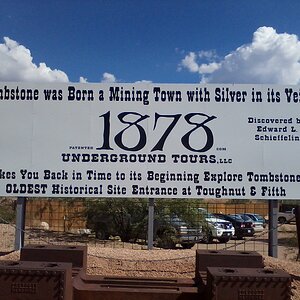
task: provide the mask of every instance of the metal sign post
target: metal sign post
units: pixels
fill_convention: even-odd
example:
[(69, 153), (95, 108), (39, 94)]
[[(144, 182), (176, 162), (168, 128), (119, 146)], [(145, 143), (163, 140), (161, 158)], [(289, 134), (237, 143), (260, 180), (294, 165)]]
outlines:
[(295, 216), (296, 222), (297, 234), (298, 244), (298, 248), (297, 261), (299, 260), (300, 250), (300, 207), (298, 204), (295, 208)]
[(269, 230), (268, 249), (268, 254), (269, 256), (277, 258), (278, 256), (278, 231), (277, 227), (278, 223), (278, 200), (270, 200), (269, 203)]
[(16, 220), (15, 239), (15, 250), (20, 250), (24, 245), (25, 222), (26, 208), (26, 198), (24, 197), (19, 197), (17, 198), (16, 215)]
[(153, 198), (149, 198), (148, 211), (148, 250), (152, 250), (153, 248), (153, 240), (154, 234), (153, 236), (154, 220), (154, 205), (155, 199)]

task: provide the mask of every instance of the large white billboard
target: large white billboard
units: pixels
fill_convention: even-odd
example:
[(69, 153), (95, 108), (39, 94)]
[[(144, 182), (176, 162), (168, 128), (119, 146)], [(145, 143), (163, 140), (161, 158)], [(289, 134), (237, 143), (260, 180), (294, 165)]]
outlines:
[(300, 162), (298, 158), (300, 151), (300, 87), (275, 85), (132, 84), (94, 84), (54, 83), (48, 84), (0, 83), (0, 196), (60, 197), (128, 197), (177, 198), (287, 199), (298, 199), (300, 190)]

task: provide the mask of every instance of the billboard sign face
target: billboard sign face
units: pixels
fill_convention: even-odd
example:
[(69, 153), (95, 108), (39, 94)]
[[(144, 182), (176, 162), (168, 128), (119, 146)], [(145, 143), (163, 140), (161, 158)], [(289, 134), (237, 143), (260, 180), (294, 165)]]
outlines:
[(300, 163), (298, 159), (300, 151), (300, 86), (262, 85), (140, 84), (92, 84), (54, 83), (48, 84), (0, 83), (0, 152), (0, 195), (5, 196), (63, 197), (126, 197), (181, 198), (285, 199), (297, 199), (300, 182)]

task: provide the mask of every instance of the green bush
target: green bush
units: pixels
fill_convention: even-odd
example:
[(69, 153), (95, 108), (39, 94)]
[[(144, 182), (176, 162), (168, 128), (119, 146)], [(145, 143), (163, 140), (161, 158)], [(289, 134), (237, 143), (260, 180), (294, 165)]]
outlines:
[(87, 222), (87, 227), (95, 231), (96, 237), (102, 239), (107, 239), (111, 236), (120, 236), (121, 240), (125, 242), (131, 241), (135, 242), (139, 238), (146, 238), (146, 234), (148, 212), (147, 201), (146, 199), (134, 199), (120, 198), (116, 199), (110, 198), (106, 198), (98, 200), (91, 200), (87, 202), (86, 212)]
[[(121, 240), (125, 242), (135, 242), (139, 239), (147, 240), (148, 220), (148, 199), (144, 199), (138, 198), (134, 199), (126, 198), (105, 198), (96, 200), (86, 200), (86, 209), (87, 227), (93, 230), (97, 238), (102, 239), (107, 239), (111, 236), (120, 236)], [(154, 230), (154, 238), (158, 238), (158, 242), (166, 246), (175, 244), (174, 236), (176, 235), (175, 230), (171, 223), (172, 218), (176, 216), (191, 227), (195, 227), (199, 226), (199, 214), (196, 208), (197, 203), (187, 199), (156, 199), (155, 203)]]

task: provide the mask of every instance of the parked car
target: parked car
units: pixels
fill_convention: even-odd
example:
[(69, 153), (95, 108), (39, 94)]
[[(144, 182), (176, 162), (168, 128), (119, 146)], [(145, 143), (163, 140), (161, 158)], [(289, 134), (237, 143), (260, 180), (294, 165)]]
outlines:
[(206, 242), (212, 242), (214, 238), (215, 239), (222, 243), (227, 243), (235, 234), (235, 229), (232, 223), (231, 222), (217, 217), (210, 213), (206, 210), (202, 208), (199, 208), (198, 210), (201, 216), (206, 220), (207, 224), (207, 226), (205, 226), (205, 230), (203, 230), (203, 240)]
[(250, 217), (253, 221), (262, 223), (263, 228), (266, 228), (267, 224), (266, 219), (262, 216), (256, 213), (243, 213), (246, 215)]
[(295, 210), (293, 207), (290, 211), (280, 212), (278, 212), (278, 222), (282, 224), (287, 223), (289, 223), (295, 221)]
[(217, 214), (213, 214), (215, 217), (226, 220), (232, 223), (235, 229), (235, 237), (239, 239), (242, 239), (243, 237), (250, 236), (250, 237), (254, 235), (254, 231), (253, 224), (252, 222), (244, 221), (240, 216), (235, 214), (236, 215)]
[(180, 244), (183, 248), (188, 249), (192, 248), (195, 244), (202, 240), (203, 238), (202, 226), (197, 226), (199, 225), (192, 226), (175, 215), (165, 217), (163, 221), (161, 220), (155, 222), (154, 227), (155, 237), (156, 243), (158, 247), (170, 249), (175, 248), (176, 244)]
[(252, 222), (254, 230), (254, 233), (258, 233), (263, 232), (264, 228), (263, 222), (258, 220), (253, 214), (252, 217), (245, 213), (243, 214), (239, 214), (244, 221), (247, 222)]

